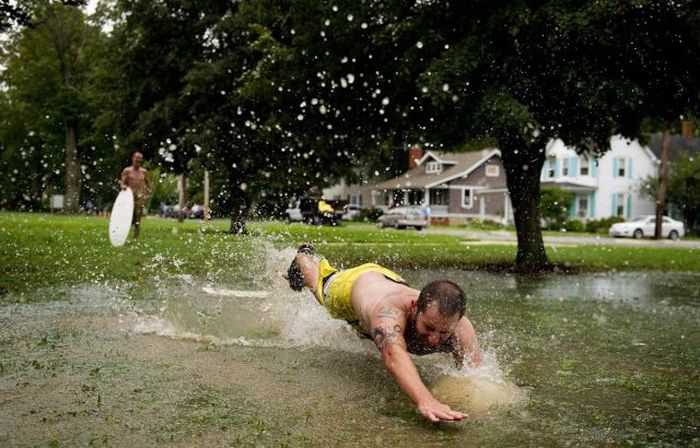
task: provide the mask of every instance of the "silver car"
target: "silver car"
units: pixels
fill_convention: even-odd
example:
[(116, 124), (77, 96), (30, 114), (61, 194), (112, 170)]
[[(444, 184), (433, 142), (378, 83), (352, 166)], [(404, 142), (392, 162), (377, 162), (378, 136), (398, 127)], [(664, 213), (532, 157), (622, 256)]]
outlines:
[(378, 220), (378, 226), (381, 228), (392, 227), (398, 229), (403, 229), (408, 227), (412, 227), (418, 230), (422, 229), (428, 225), (428, 220), (426, 210), (420, 206), (402, 206), (387, 210)]
[[(654, 215), (646, 215), (629, 222), (616, 223), (611, 226), (609, 230), (609, 235), (613, 237), (631, 237), (635, 238), (654, 237), (655, 233), (655, 229), (656, 219)], [(685, 235), (685, 230), (683, 222), (674, 220), (664, 215), (662, 225), (662, 237), (675, 240)]]

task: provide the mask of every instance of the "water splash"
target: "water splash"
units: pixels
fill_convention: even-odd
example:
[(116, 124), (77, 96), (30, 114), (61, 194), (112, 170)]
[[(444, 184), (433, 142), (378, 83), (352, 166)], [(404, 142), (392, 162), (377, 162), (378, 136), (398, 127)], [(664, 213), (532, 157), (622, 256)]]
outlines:
[(494, 413), (524, 405), (527, 400), (527, 392), (509, 380), (502, 370), (494, 353), (486, 350), (483, 354), (483, 363), (478, 367), (465, 365), (461, 370), (451, 366), (443, 366), (442, 372), (432, 384), (431, 389), (436, 398), (454, 408), (469, 414), (471, 418), (486, 418)]
[(261, 242), (259, 252), (264, 258), (263, 266), (258, 267), (259, 279), (253, 283), (260, 289), (250, 289), (245, 287), (250, 281), (241, 281), (242, 287), (228, 288), (216, 284), (200, 282), (190, 277), (175, 277), (164, 283), (157, 292), (159, 305), (135, 303), (123, 317), (122, 323), (124, 330), (142, 334), (155, 334), (167, 337), (187, 339), (221, 345), (231, 344), (266, 347), (301, 348), (322, 347), (354, 352), (373, 352), (372, 345), (361, 340), (347, 323), (331, 318), (307, 290), (297, 294), (291, 291), (283, 275), (296, 252), (291, 248), (279, 250), (266, 242)]

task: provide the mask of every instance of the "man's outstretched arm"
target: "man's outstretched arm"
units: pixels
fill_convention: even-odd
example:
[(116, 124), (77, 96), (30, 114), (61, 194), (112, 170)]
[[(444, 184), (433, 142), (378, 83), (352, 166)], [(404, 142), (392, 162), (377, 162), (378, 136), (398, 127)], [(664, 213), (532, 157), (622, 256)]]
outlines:
[(374, 341), (381, 353), (386, 368), (400, 387), (404, 391), (417, 407), (419, 412), (427, 419), (434, 422), (443, 421), (455, 421), (462, 420), (467, 415), (453, 410), (448, 406), (438, 401), (423, 383), (414, 364), (407, 351), (404, 336), (403, 319), (399, 319), (400, 311), (394, 308), (383, 306), (372, 318), (372, 327), (371, 334)]

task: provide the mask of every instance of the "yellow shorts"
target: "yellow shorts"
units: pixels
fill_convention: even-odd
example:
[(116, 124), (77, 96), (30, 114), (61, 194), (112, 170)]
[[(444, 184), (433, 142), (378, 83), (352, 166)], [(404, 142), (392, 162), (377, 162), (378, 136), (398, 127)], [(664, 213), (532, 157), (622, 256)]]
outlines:
[[(358, 319), (351, 303), (351, 289), (356, 279), (361, 275), (367, 272), (378, 272), (393, 281), (406, 284), (406, 282), (401, 276), (390, 270), (373, 263), (363, 264), (354, 268), (339, 271), (331, 266), (325, 258), (319, 262), (319, 277), (316, 289), (316, 297), (320, 303), (326, 308), (333, 317), (352, 322)], [(330, 283), (325, 294), (323, 286), (324, 279), (328, 278), (335, 274)]]

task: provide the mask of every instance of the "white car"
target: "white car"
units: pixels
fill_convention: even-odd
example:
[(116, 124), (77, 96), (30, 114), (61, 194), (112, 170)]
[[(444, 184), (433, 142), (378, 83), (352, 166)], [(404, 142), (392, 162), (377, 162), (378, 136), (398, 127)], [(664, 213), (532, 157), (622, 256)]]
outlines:
[(380, 228), (391, 227), (398, 229), (403, 229), (407, 227), (413, 227), (419, 231), (428, 225), (428, 220), (424, 208), (420, 206), (403, 206), (386, 210), (384, 214), (378, 218), (378, 225)]
[(303, 221), (303, 216), (300, 208), (299, 201), (290, 204), (289, 208), (286, 209), (284, 218), (286, 222), (299, 222)]
[[(609, 230), (609, 235), (613, 237), (631, 237), (636, 238), (651, 237), (655, 237), (655, 231), (656, 217), (653, 215), (646, 215), (629, 222), (616, 223), (611, 226)], [(663, 215), (662, 230), (662, 237), (668, 238), (675, 240), (685, 235), (685, 230), (683, 222), (672, 219)]]
[(342, 217), (343, 220), (349, 221), (353, 219), (360, 214), (361, 210), (360, 206), (356, 204), (348, 204), (344, 210)]

